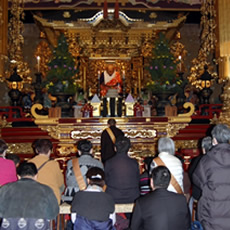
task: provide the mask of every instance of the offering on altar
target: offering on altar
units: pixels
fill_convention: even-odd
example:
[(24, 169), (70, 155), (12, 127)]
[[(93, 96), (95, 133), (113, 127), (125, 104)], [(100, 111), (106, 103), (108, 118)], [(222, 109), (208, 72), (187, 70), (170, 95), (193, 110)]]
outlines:
[(129, 94), (126, 99), (125, 101), (126, 115), (127, 116), (132, 116), (134, 115), (134, 111), (133, 107), (135, 103), (135, 102), (131, 94)]
[(143, 115), (144, 107), (138, 102), (137, 101), (134, 105), (134, 116), (138, 117), (142, 117)]
[(80, 105), (75, 105), (73, 106), (74, 110), (74, 117), (77, 118), (82, 117), (82, 107), (84, 106)]
[(98, 94), (95, 94), (91, 101), (91, 103), (93, 107), (93, 117), (99, 117), (100, 115), (101, 106), (101, 102), (98, 96), (96, 95)]
[(87, 103), (82, 107), (81, 111), (82, 113), (82, 117), (93, 117), (93, 106), (89, 103)]
[(145, 105), (143, 106), (144, 108), (143, 117), (151, 117), (151, 106), (149, 105)]

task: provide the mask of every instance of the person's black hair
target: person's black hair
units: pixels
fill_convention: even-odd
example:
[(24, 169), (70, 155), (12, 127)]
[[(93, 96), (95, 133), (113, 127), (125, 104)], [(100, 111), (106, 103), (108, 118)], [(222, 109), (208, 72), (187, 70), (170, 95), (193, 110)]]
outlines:
[(51, 152), (53, 147), (53, 146), (51, 141), (48, 139), (39, 139), (35, 141), (32, 146), (35, 150), (36, 153), (39, 154), (48, 154), (50, 150)]
[(155, 168), (152, 171), (152, 175), (153, 183), (155, 188), (162, 188), (167, 189), (169, 185), (171, 178), (171, 174), (167, 167), (163, 166), (159, 166)]
[(215, 138), (217, 140), (218, 144), (221, 143), (229, 143), (230, 137), (230, 131), (229, 127), (225, 124), (219, 124), (215, 126), (211, 132), (212, 138)]
[(211, 151), (212, 145), (212, 138), (209, 136), (205, 137), (204, 137), (201, 142), (201, 147), (204, 148), (206, 154), (210, 149)]
[(0, 154), (1, 156), (4, 152), (4, 151), (8, 149), (8, 147), (6, 143), (4, 143), (6, 142), (0, 139)]
[(144, 163), (146, 166), (148, 172), (150, 172), (151, 168), (152, 167), (150, 167), (153, 160), (153, 157), (145, 157), (143, 163), (144, 161)]
[(81, 140), (77, 142), (77, 149), (81, 151), (81, 154), (89, 154), (91, 149), (92, 149), (93, 146), (92, 145), (91, 141), (90, 141), (86, 139), (82, 140)]
[(14, 163), (16, 165), (20, 163), (20, 157), (18, 155), (14, 154), (7, 154), (6, 157), (6, 159), (12, 160)]
[(32, 177), (36, 175), (37, 173), (37, 169), (35, 164), (30, 162), (23, 162), (18, 166), (17, 170), (17, 174), (21, 177), (24, 178), (22, 177), (30, 176)]
[(112, 118), (110, 118), (107, 123), (107, 124), (111, 126), (115, 126), (116, 124), (116, 120)]
[(96, 167), (92, 167), (91, 169), (90, 167), (86, 174), (86, 178), (90, 179), (89, 180), (89, 184), (92, 185), (96, 185), (102, 187), (105, 185), (105, 176), (104, 171), (100, 168)]
[(131, 146), (131, 144), (130, 139), (124, 136), (118, 136), (115, 142), (115, 146), (118, 153), (127, 153), (129, 149)]

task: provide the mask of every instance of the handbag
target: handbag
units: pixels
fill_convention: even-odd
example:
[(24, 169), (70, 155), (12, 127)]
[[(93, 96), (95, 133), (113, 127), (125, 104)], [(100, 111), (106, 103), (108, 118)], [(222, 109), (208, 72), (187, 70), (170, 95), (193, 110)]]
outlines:
[(79, 187), (80, 192), (82, 190), (85, 190), (87, 186), (83, 176), (81, 172), (78, 158), (76, 158), (72, 160), (73, 170)]
[(193, 221), (191, 224), (191, 230), (203, 230), (203, 228), (200, 222), (198, 221)]

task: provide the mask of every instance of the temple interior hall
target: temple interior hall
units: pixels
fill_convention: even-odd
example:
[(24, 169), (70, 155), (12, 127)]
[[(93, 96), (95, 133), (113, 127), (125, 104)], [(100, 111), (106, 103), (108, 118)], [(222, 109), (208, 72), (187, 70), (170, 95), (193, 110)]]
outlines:
[[(77, 183), (80, 190), (84, 190), (95, 177), (101, 180), (100, 191), (109, 190), (110, 185), (106, 176), (106, 167), (120, 152), (127, 154), (128, 168), (117, 160), (120, 173), (134, 166), (140, 174), (145, 172), (146, 163), (155, 173), (155, 166), (162, 165), (159, 159), (165, 148), (170, 146), (173, 156), (180, 160), (183, 177), (188, 179), (188, 189), (177, 193), (185, 193), (187, 200), (193, 195), (189, 173), (194, 159), (199, 159), (204, 167), (198, 169), (205, 174), (200, 175), (195, 173), (194, 180), (205, 186), (209, 180), (218, 178), (212, 175), (206, 180), (202, 176), (210, 171), (202, 159), (204, 151), (203, 139), (208, 137), (212, 148), (208, 150), (216, 156), (213, 149), (218, 149), (223, 142), (227, 146), (217, 153), (225, 153), (221, 163), (227, 164), (230, 159), (227, 155), (230, 136), (230, 43), (230, 0), (0, 0), (0, 161), (10, 155), (16, 155), (20, 162), (32, 162), (38, 167), (35, 171), (52, 164), (52, 169), (47, 171), (43, 179), (48, 180), (52, 170), (59, 176), (57, 180), (60, 185), (57, 191), (51, 186), (54, 192), (53, 199), (57, 198), (59, 210), (52, 222), (45, 222), (53, 229), (65, 229), (70, 221), (71, 206), (69, 200), (60, 199), (61, 195), (67, 197), (77, 188), (69, 184), (69, 178), (83, 170), (80, 166), (82, 152), (97, 162), (91, 164), (97, 168), (96, 174), (85, 175)], [(133, 212), (134, 200), (126, 202), (122, 200), (113, 205), (116, 213), (133, 213), (138, 218), (137, 209)], [(207, 220), (214, 223), (209, 226), (200, 213), (197, 218), (206, 229), (229, 229), (230, 223), (227, 228), (219, 227), (218, 219)], [(229, 177), (225, 170), (218, 179), (221, 185), (213, 183), (209, 185), (221, 196), (221, 187)], [(43, 144), (47, 147), (47, 160), (37, 166), (38, 158), (44, 153)], [(197, 202), (190, 207), (192, 221), (196, 220)], [(1, 206), (4, 202), (0, 194), (0, 225), (5, 223), (1, 211)], [(166, 170), (163, 175), (169, 174), (170, 186), (175, 179), (172, 172)], [(220, 168), (207, 157), (207, 162), (220, 172), (224, 167)], [(127, 145), (123, 150), (119, 144), (119, 137)], [(19, 175), (23, 175), (23, 167), (32, 167), (26, 163), (19, 171)], [(120, 215), (119, 218), (131, 220), (130, 215)], [(73, 204), (77, 203), (76, 214), (80, 206), (75, 199)], [(0, 182), (0, 193), (5, 189)], [(136, 224), (130, 222), (134, 230)]]

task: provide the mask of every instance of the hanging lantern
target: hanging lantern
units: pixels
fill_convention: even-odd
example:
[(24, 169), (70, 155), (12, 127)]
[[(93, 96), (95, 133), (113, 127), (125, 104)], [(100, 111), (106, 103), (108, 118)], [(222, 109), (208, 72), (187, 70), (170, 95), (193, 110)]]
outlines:
[(208, 70), (208, 66), (206, 64), (204, 67), (204, 72), (201, 76), (201, 78), (200, 76), (202, 90), (201, 91), (201, 97), (202, 95), (201, 102), (203, 104), (209, 104), (209, 99), (212, 93), (212, 92), (211, 88), (210, 90), (212, 77), (210, 73), (206, 70)]
[(9, 79), (6, 80), (9, 82), (9, 87), (11, 90), (9, 92), (9, 97), (10, 97), (12, 102), (12, 106), (16, 106), (20, 105), (20, 100), (21, 94), (20, 90), (21, 90), (23, 85), (22, 84), (22, 80), (23, 80), (17, 73), (17, 69), (15, 66), (13, 74), (11, 75)]
[(204, 67), (204, 72), (201, 76), (200, 78), (201, 82), (201, 86), (203, 89), (207, 89), (211, 87), (211, 83), (212, 77), (207, 70), (208, 70), (208, 66), (206, 64)]
[(17, 74), (17, 67), (15, 67), (14, 70), (13, 74), (11, 75), (9, 79), (6, 80), (9, 82), (9, 88), (12, 89), (17, 90), (15, 89), (20, 90), (21, 90), (23, 86), (22, 81), (23, 80), (20, 76), (20, 75)]

